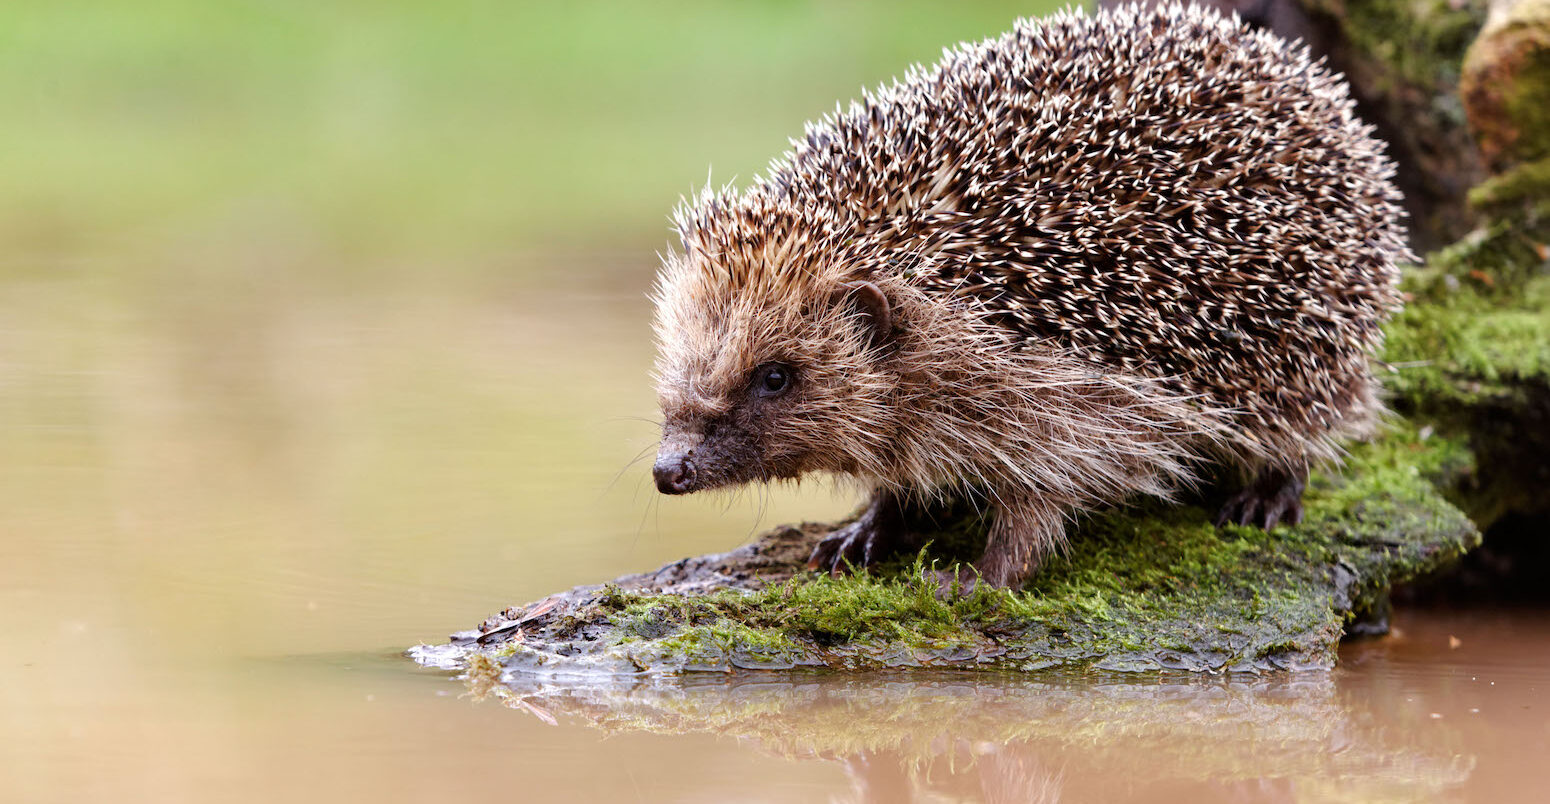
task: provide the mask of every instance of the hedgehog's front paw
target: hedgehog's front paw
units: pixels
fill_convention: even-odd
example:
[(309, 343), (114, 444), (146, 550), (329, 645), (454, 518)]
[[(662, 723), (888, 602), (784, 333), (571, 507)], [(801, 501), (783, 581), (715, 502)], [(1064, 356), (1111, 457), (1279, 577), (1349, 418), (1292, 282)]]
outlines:
[(844, 573), (847, 568), (862, 569), (874, 565), (893, 552), (898, 544), (898, 533), (896, 528), (886, 526), (882, 519), (869, 511), (856, 520), (835, 532), (817, 545), (807, 563), (807, 569), (826, 571), (837, 577)]

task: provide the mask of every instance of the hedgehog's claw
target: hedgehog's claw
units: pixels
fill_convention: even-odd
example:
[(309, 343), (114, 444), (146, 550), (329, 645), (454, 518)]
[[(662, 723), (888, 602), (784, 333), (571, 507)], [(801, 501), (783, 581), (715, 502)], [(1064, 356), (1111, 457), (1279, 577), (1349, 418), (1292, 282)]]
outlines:
[(1293, 525), (1299, 524), (1304, 516), (1301, 497), (1307, 478), (1306, 470), (1290, 471), (1279, 468), (1266, 468), (1259, 473), (1253, 482), (1226, 502), (1216, 517), (1215, 524), (1220, 527), (1230, 523), (1241, 525), (1254, 525), (1268, 531), (1283, 522)]
[(864, 520), (858, 520), (846, 526), (820, 542), (815, 548), (808, 562), (808, 569), (826, 571), (837, 577), (844, 572), (847, 566), (858, 569), (866, 566), (866, 554), (872, 551), (867, 549), (872, 535)]
[(891, 540), (877, 522), (875, 517), (863, 516), (827, 537), (816, 546), (807, 564), (808, 569), (826, 571), (837, 578), (848, 569), (863, 569), (877, 563), (888, 551)]
[(814, 549), (807, 563), (807, 569), (826, 571), (837, 578), (848, 569), (864, 569), (877, 563), (893, 552), (898, 547), (900, 524), (897, 503), (888, 495), (879, 493), (857, 519), (822, 540)]

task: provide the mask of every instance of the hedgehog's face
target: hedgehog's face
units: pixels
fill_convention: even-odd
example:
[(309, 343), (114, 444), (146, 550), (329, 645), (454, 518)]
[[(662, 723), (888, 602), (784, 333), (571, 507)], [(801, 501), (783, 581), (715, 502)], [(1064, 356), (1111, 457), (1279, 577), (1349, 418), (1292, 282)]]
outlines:
[(663, 414), (663, 437), (654, 469), (655, 484), (662, 493), (681, 494), (756, 481), (794, 479), (812, 471), (856, 472), (858, 432), (871, 442), (879, 427), (867, 421), (888, 407), (883, 403), (894, 385), (880, 365), (886, 350), (880, 348), (892, 328), (888, 302), (878, 287), (866, 282), (775, 294), (767, 287), (745, 285), (719, 292), (699, 277), (666, 274), (658, 294), (658, 392)]
[(652, 472), (659, 492), (681, 494), (755, 481), (794, 477), (802, 474), (802, 454), (783, 447), (778, 433), (802, 409), (808, 366), (790, 357), (761, 363), (743, 372), (742, 382), (721, 385), (708, 394), (683, 393), (684, 387), (676, 383), (662, 389), (663, 437)]

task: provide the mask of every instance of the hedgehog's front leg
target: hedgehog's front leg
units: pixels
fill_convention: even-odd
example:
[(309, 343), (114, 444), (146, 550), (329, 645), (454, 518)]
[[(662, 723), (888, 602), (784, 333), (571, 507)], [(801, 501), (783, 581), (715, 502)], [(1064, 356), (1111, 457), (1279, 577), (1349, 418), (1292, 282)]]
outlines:
[[(985, 550), (973, 567), (980, 581), (1002, 588), (1018, 590), (1047, 557), (1056, 551), (1064, 537), (1063, 510), (1035, 495), (1000, 492), (997, 499)], [(960, 586), (965, 592), (972, 587), (971, 579), (960, 576)]]
[(860, 569), (873, 565), (907, 545), (904, 502), (896, 492), (879, 488), (874, 492), (868, 505), (855, 520), (823, 540), (815, 548), (807, 564), (808, 569), (828, 571), (837, 577), (849, 567)]

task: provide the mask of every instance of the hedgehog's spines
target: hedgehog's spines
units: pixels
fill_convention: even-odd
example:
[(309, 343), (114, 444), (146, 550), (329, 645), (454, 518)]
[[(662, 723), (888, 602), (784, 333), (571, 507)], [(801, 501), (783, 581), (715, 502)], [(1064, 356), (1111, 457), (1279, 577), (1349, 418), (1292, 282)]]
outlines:
[(666, 378), (704, 370), (731, 384), (747, 361), (812, 350), (846, 326), (815, 302), (849, 280), (875, 281), (898, 311), (900, 339), (886, 366), (836, 340), (819, 379), (837, 386), (804, 423), (827, 434), (803, 446), (845, 454), (833, 466), (901, 490), (931, 490), (958, 478), (1023, 484), (1070, 506), (1135, 491), (1165, 492), (1201, 455), (1295, 467), (1338, 456), (1338, 440), (1369, 427), (1380, 408), (1367, 362), (1381, 342), (1380, 324), (1399, 306), (1396, 262), (1409, 260), (1391, 164), (1341, 80), (1307, 50), (1206, 10), (1173, 4), (1084, 15), (1080, 8), (1017, 24), (1004, 36), (947, 49), (935, 67), (919, 67), (814, 121), (743, 193), (707, 186), (673, 213), (684, 251), (668, 259), (656, 294)]

